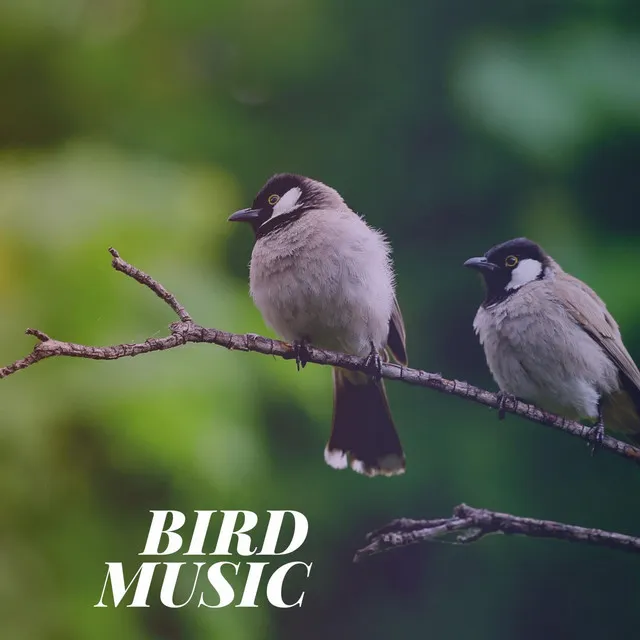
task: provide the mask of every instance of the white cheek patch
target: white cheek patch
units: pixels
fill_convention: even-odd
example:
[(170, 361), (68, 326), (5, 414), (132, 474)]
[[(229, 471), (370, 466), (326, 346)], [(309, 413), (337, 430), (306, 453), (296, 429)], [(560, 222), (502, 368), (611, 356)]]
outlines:
[(298, 187), (294, 187), (283, 195), (273, 208), (272, 218), (292, 211), (296, 206), (301, 195), (301, 189)]
[(517, 289), (524, 285), (537, 279), (542, 272), (543, 266), (538, 260), (530, 259), (525, 259), (520, 262), (516, 268), (512, 271), (511, 280), (506, 286), (506, 290), (512, 290)]

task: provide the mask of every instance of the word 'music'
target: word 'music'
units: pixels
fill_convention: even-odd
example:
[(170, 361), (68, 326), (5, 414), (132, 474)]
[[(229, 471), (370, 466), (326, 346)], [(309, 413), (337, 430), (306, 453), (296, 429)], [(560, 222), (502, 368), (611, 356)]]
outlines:
[[(222, 608), (231, 605), (238, 607), (257, 607), (256, 600), (261, 584), (265, 584), (266, 599), (272, 606), (283, 608), (302, 607), (304, 590), (294, 602), (290, 596), (286, 603), (283, 594), (285, 579), (297, 567), (297, 579), (309, 577), (313, 564), (299, 561), (284, 563), (271, 572), (270, 562), (234, 562), (228, 560), (210, 563), (194, 561), (190, 562), (142, 562), (127, 584), (122, 562), (106, 562), (107, 572), (100, 600), (94, 607), (108, 607), (105, 598), (110, 591), (115, 608), (128, 597), (126, 607), (149, 607), (148, 601), (154, 576), (159, 576), (162, 581), (159, 594), (160, 604), (172, 608), (184, 607), (191, 602), (199, 607)], [(181, 511), (151, 511), (152, 519), (142, 556), (229, 556), (234, 553), (239, 556), (285, 556), (298, 550), (305, 542), (308, 532), (308, 520), (301, 512), (289, 510), (270, 510), (264, 536), (249, 534), (258, 524), (258, 515), (252, 511), (221, 510), (197, 511), (190, 540), (177, 532), (185, 525), (187, 518)], [(213, 519), (219, 526), (215, 543), (205, 551), (206, 539)], [(290, 535), (280, 536), (286, 521)], [(234, 584), (228, 579), (234, 576), (238, 577)], [(206, 583), (203, 588), (197, 588), (200, 582)], [(157, 568), (164, 565), (164, 572)]]

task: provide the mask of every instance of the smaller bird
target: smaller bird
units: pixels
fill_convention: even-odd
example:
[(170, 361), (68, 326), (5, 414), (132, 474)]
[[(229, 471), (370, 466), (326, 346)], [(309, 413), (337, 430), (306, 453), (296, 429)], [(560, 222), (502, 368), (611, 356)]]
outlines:
[(338, 192), (321, 182), (295, 174), (275, 174), (259, 191), (251, 207), (234, 213), (228, 220), (249, 223), (256, 236), (250, 264), (250, 288), (253, 299), (267, 323), (283, 338), (293, 343), (302, 359), (308, 344), (366, 358), (371, 365), (369, 373), (334, 368), (334, 406), (332, 432), (324, 456), (327, 464), (339, 470), (348, 467), (367, 476), (402, 474), (405, 468), (405, 457), (391, 415), (383, 383), (379, 376), (380, 358), (390, 352), (400, 363), (406, 363), (405, 328), (394, 291), (394, 279), (389, 245), (382, 233), (372, 228), (346, 204)]
[(502, 393), (532, 402), (543, 409), (576, 420), (589, 420), (594, 422), (590, 436), (594, 444), (603, 441), (605, 426), (626, 435), (633, 443), (640, 443), (640, 372), (625, 347), (617, 324), (598, 295), (582, 281), (565, 272), (539, 245), (525, 238), (517, 238), (495, 246), (481, 257), (470, 258), (463, 265), (481, 272), (486, 286), (486, 296), (477, 313), (473, 325), (483, 347), (489, 368)]

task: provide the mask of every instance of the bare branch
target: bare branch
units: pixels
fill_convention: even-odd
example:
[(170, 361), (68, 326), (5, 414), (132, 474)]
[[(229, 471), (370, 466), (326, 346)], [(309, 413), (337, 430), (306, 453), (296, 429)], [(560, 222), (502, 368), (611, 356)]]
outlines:
[[(126, 344), (98, 347), (81, 345), (52, 339), (44, 333), (35, 329), (28, 329), (27, 334), (35, 336), (39, 341), (29, 355), (0, 369), (0, 378), (4, 378), (47, 358), (61, 356), (100, 360), (111, 360), (179, 347), (187, 343), (208, 343), (234, 350), (249, 351), (291, 359), (295, 358), (293, 347), (287, 343), (254, 334), (234, 334), (211, 328), (206, 328), (194, 323), (190, 315), (171, 293), (150, 276), (123, 260), (115, 249), (110, 248), (113, 267), (151, 290), (175, 311), (180, 321), (170, 325), (170, 335), (162, 338), (150, 338), (142, 343)], [(424, 387), (466, 399), (489, 407), (518, 415), (526, 419), (570, 434), (589, 441), (590, 428), (581, 424), (541, 410), (536, 407), (509, 397), (502, 398), (496, 394), (461, 381), (447, 379), (436, 373), (431, 373), (390, 363), (382, 363), (382, 377), (391, 380), (397, 380), (412, 385)], [(308, 347), (308, 361), (321, 365), (335, 366), (351, 370), (365, 371), (368, 365), (364, 359), (355, 356)], [(600, 447), (628, 459), (640, 462), (640, 449), (606, 435)]]
[(451, 518), (434, 520), (414, 520), (404, 519), (393, 521), (380, 530), (368, 534), (367, 539), (368, 545), (357, 551), (353, 561), (358, 562), (372, 555), (418, 543), (439, 540), (452, 533), (458, 533), (455, 539), (456, 544), (469, 544), (478, 540), (487, 535), (496, 533), (563, 540), (622, 550), (640, 554), (640, 538), (602, 530), (571, 525), (553, 521), (522, 517), (475, 508), (462, 504), (455, 507)]
[(192, 319), (186, 310), (177, 300), (174, 295), (165, 289), (162, 285), (145, 273), (121, 259), (118, 251), (114, 248), (110, 246), (109, 251), (113, 257), (112, 264), (114, 269), (123, 273), (129, 276), (150, 289), (159, 297), (167, 303), (178, 316), (182, 322), (192, 322)]

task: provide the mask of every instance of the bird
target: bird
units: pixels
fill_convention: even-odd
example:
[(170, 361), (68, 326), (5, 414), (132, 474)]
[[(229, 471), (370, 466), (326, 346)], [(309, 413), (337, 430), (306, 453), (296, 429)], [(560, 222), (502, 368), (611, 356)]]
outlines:
[(573, 420), (587, 421), (592, 424), (589, 434), (593, 452), (604, 436), (606, 426), (626, 436), (633, 443), (640, 444), (640, 372), (624, 345), (618, 325), (599, 296), (585, 283), (568, 273), (536, 243), (526, 238), (517, 238), (494, 246), (482, 256), (468, 259), (463, 265), (482, 273), (486, 294), (472, 324), (483, 347), (489, 369), (502, 394), (531, 402), (543, 409)]
[(405, 325), (395, 293), (395, 281), (390, 245), (383, 233), (373, 228), (348, 206), (336, 190), (317, 180), (291, 173), (280, 173), (271, 177), (258, 192), (251, 207), (232, 213), (228, 221), (249, 223), (256, 237), (250, 261), (250, 293), (265, 322), (283, 339), (292, 343), (302, 366), (308, 345), (366, 358), (366, 372), (333, 368), (334, 403), (331, 435), (324, 451), (324, 462), (336, 469), (350, 468), (367, 476), (397, 476), (405, 471), (405, 455), (393, 421), (380, 371), (381, 361), (392, 356), (398, 363), (407, 364)]

